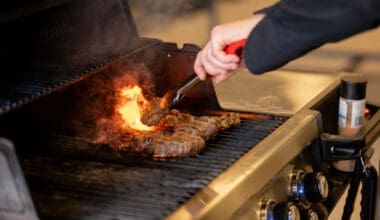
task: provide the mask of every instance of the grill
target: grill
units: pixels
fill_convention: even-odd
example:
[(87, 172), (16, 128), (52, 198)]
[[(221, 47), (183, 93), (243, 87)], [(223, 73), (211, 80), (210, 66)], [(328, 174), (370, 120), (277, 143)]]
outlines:
[[(54, 149), (61, 149), (68, 148), (72, 150), (67, 159), (62, 158), (62, 153), (52, 156), (29, 155), (21, 159), (21, 163), (38, 210), (40, 210), (41, 217), (48, 219), (55, 217), (75, 218), (80, 215), (82, 219), (122, 218), (153, 219), (162, 218), (174, 211), (177, 207), (186, 201), (223, 171), (231, 164), (281, 124), (279, 121), (258, 119), (243, 119), (242, 125), (219, 134), (213, 140), (208, 143), (205, 151), (194, 158), (182, 158), (174, 160), (162, 161), (115, 155), (112, 151), (99, 153), (91, 151), (95, 146), (83, 146), (84, 142), (77, 138), (63, 136), (54, 138), (55, 146), (48, 146)], [(84, 152), (77, 154), (73, 153), (73, 149), (84, 149), (88, 149), (88, 158), (84, 160)], [(97, 161), (92, 157), (98, 157)]]
[[(242, 124), (221, 132), (208, 142), (204, 151), (193, 157), (161, 160), (155, 160), (112, 150), (108, 146), (94, 143), (93, 139), (98, 119), (107, 118), (113, 113), (115, 104), (115, 91), (121, 86), (133, 82), (159, 97), (193, 72), (192, 65), (199, 47), (186, 43), (181, 49), (174, 43), (140, 37), (135, 27), (127, 0), (86, 1), (41, 1), (31, 4), (25, 2), (13, 3), (1, 11), (0, 25), (6, 33), (0, 37), (0, 64), (4, 73), (0, 77), (0, 136), (5, 138), (0, 138), (0, 187), (0, 212), (0, 219), (138, 219), (258, 219), (265, 203), (271, 200), (275, 204), (294, 204), (289, 193), (289, 175), (302, 169), (307, 173), (321, 172), (329, 178), (331, 192), (325, 201), (319, 201), (303, 210), (301, 204), (296, 204), (302, 211), (313, 210), (314, 206), (328, 210), (319, 217), (326, 217), (347, 185), (347, 177), (340, 181), (329, 175), (329, 163), (321, 159), (320, 137), (323, 132), (334, 133), (336, 129), (340, 74), (328, 76), (281, 71), (277, 78), (253, 78), (248, 74), (239, 74), (228, 82), (219, 86), (209, 82), (199, 85), (176, 107), (196, 115), (219, 115), (229, 111), (241, 112)], [(366, 144), (370, 146), (380, 133), (380, 115), (376, 106), (371, 106), (372, 116), (366, 128)], [(290, 86), (292, 93), (307, 96), (289, 100), (284, 94), (286, 84)], [(304, 82), (302, 89), (293, 84), (296, 79)], [(235, 88), (248, 88), (237, 93)], [(20, 14), (18, 8), (24, 8)]]

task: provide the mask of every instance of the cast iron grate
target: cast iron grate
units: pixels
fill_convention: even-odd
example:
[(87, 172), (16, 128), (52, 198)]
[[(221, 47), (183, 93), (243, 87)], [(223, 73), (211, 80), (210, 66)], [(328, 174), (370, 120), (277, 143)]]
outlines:
[(195, 157), (163, 161), (158, 161), (129, 156), (112, 161), (81, 159), (70, 157), (42, 155), (31, 155), (23, 157), (21, 161), (32, 196), (38, 211), (42, 219), (146, 219), (161, 219), (171, 213), (222, 172), (229, 166), (279, 126), (283, 123), (275, 120), (257, 119), (243, 119), (241, 125), (222, 132), (207, 144), (206, 150)]
[(122, 51), (113, 56), (103, 56), (99, 55), (83, 62), (76, 63), (73, 61), (63, 64), (53, 63), (34, 63), (26, 70), (18, 70), (21, 71), (10, 75), (13, 77), (1, 78), (0, 83), (0, 115), (24, 104), (28, 103), (45, 95), (49, 94), (90, 76), (100, 71), (110, 68), (113, 63), (124, 59), (148, 48), (158, 45), (161, 41), (153, 39), (141, 39), (135, 48)]

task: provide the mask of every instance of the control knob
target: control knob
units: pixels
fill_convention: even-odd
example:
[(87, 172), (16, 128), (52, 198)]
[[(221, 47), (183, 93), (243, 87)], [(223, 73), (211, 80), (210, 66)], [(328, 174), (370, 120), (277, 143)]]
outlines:
[(328, 182), (326, 178), (323, 174), (319, 172), (307, 173), (303, 170), (299, 170), (293, 173), (291, 180), (290, 192), (295, 201), (303, 203), (305, 205), (309, 205), (312, 203), (316, 203), (321, 201), (326, 198), (327, 198), (329, 189)]
[(281, 202), (277, 203), (277, 202), (273, 200), (265, 199), (264, 201), (263, 199), (260, 209), (260, 220), (300, 220), (301, 218), (300, 212), (298, 208), (294, 203), (290, 202)]

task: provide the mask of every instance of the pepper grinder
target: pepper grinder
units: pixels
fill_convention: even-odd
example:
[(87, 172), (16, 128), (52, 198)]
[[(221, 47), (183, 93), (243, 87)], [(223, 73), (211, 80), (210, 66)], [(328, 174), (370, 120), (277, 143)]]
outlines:
[[(365, 103), (367, 80), (363, 77), (359, 75), (351, 75), (342, 77), (341, 81), (339, 103), (338, 126), (338, 134), (345, 136), (353, 136), (358, 135), (364, 125), (365, 121)], [(333, 163), (334, 167), (340, 171), (349, 172), (353, 172), (355, 165), (355, 160), (341, 160)]]

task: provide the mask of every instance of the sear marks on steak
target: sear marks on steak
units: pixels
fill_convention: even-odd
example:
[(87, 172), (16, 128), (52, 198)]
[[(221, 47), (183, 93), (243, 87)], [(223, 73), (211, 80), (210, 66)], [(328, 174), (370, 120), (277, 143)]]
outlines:
[(240, 124), (240, 117), (238, 113), (230, 113), (220, 116), (204, 116), (198, 117), (173, 109), (159, 121), (159, 125), (160, 129), (156, 131), (133, 132), (129, 132), (120, 128), (115, 128), (111, 120), (99, 120), (96, 141), (97, 143), (108, 144), (113, 150), (120, 151), (125, 151), (131, 153), (135, 153), (146, 156), (157, 158), (180, 157), (194, 156), (205, 148), (207, 141), (215, 136), (217, 132), (228, 128)]
[(161, 100), (161, 98), (155, 98), (151, 100), (150, 101), (149, 105), (144, 108), (142, 112), (141, 123), (142, 121), (145, 125), (152, 126), (157, 125), (160, 121), (162, 117), (169, 113), (169, 108), (160, 106)]
[(205, 146), (205, 140), (199, 136), (194, 134), (189, 134), (183, 131), (175, 131), (171, 133), (161, 132), (135, 135), (133, 144), (131, 146), (131, 151), (142, 153), (140, 154), (151, 156), (155, 158), (180, 157), (192, 156), (196, 155), (199, 151), (203, 150)]

